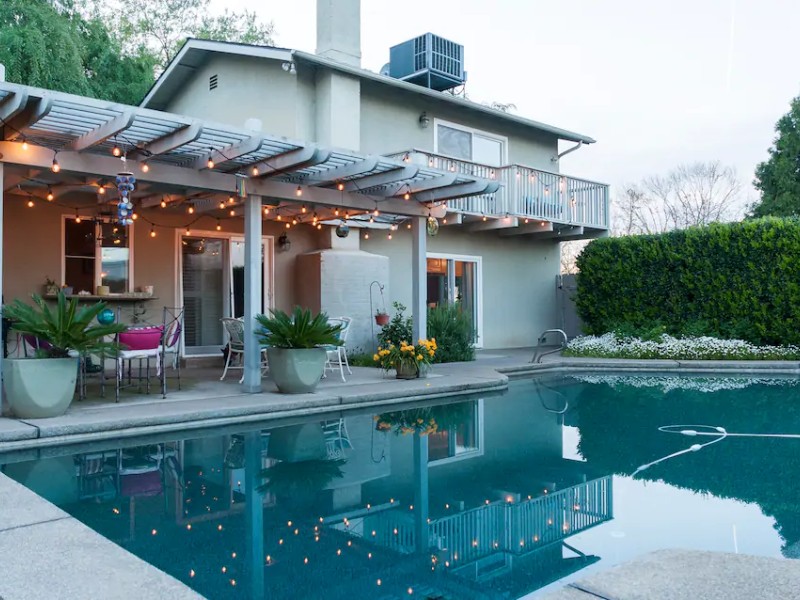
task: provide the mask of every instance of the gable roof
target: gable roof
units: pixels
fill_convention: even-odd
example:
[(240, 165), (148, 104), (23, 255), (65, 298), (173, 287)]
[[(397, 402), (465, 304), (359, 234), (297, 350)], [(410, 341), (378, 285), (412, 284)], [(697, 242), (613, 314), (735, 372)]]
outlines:
[(356, 67), (310, 53), (284, 48), (189, 38), (139, 104), (143, 107), (164, 110), (173, 96), (202, 64), (214, 53), (243, 56), (309, 64), (346, 73), (378, 84), (392, 87), (423, 96), (470, 111), (477, 112), (519, 126), (554, 135), (560, 139), (588, 144), (595, 143), (594, 139), (585, 135), (501, 111), (466, 99), (423, 87)]

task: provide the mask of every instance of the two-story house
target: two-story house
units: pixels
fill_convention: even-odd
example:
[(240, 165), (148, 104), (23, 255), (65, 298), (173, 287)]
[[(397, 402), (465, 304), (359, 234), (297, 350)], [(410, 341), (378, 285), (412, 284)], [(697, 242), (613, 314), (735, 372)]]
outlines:
[[(532, 345), (538, 333), (557, 324), (555, 282), (559, 269), (559, 242), (605, 235), (609, 220), (607, 186), (559, 173), (559, 140), (590, 145), (592, 138), (483, 106), (455, 94), (465, 80), (463, 47), (429, 34), (392, 48), (390, 62), (379, 74), (360, 67), (360, 0), (318, 1), (317, 53), (198, 40), (187, 42), (137, 108), (0, 82), (0, 116), (3, 120), (0, 166), (4, 204), (5, 300), (28, 297), (49, 279), (79, 292), (120, 294), (112, 299), (135, 302), (141, 317), (156, 321), (161, 306), (185, 306), (185, 355), (215, 355), (226, 342), (220, 318), (244, 315), (246, 280), (257, 312), (302, 305), (354, 319), (349, 348), (372, 351), (377, 329), (372, 315), (400, 301), (422, 322), (426, 306), (457, 302), (473, 317), (479, 347), (496, 348)], [(120, 227), (116, 173), (131, 171), (137, 177), (128, 223)], [(141, 289), (153, 292), (145, 302), (125, 296)], [(257, 268), (258, 252), (245, 241), (261, 238), (261, 269)]]

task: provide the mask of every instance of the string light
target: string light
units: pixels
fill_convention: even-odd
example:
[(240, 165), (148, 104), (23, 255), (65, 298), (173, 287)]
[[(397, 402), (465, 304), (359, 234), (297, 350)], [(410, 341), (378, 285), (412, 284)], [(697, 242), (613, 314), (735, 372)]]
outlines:
[(60, 172), (61, 167), (57, 160), (57, 159), (54, 155), (51, 168), (52, 172), (56, 173)]
[(122, 153), (121, 150), (117, 144), (115, 142), (115, 144), (112, 149), (112, 155), (115, 157), (120, 157)]
[(485, 214), (482, 218), (483, 221), (486, 222), (488, 220), (486, 215)]
[(379, 216), (380, 212), (377, 207), (376, 207), (373, 212), (374, 217), (375, 216)]
[(235, 210), (233, 209), (229, 211), (231, 212), (229, 213), (231, 217), (234, 217), (236, 214)]
[(209, 169), (213, 169), (215, 165), (215, 163), (212, 157), (211, 152), (213, 152), (213, 148), (209, 148), (210, 153), (207, 162), (207, 168)]
[(344, 183), (340, 182), (337, 185), (337, 189), (340, 191), (344, 191), (345, 186)]
[(27, 205), (29, 208), (33, 208), (34, 207), (34, 203), (32, 199), (30, 200), (28, 200)]
[(195, 210), (193, 206), (190, 205), (187, 210), (188, 214), (194, 214)]
[(144, 173), (148, 173), (150, 169), (149, 164), (145, 161), (141, 163), (141, 171)]
[(185, 232), (186, 235), (190, 235), (191, 233), (190, 227), (187, 226)]
[(251, 172), (253, 177), (257, 177), (259, 174), (259, 170), (257, 166), (253, 166)]
[(46, 197), (47, 201), (53, 201), (54, 197), (54, 195), (51, 188), (48, 188), (48, 192)]
[(277, 221), (282, 221), (282, 215), (278, 214), (276, 218)]
[(79, 214), (76, 214), (75, 221), (75, 223), (81, 223), (82, 221), (82, 220)]
[(101, 185), (98, 188), (97, 193), (100, 195), (105, 195), (106, 191), (105, 187)]
[(150, 234), (149, 234), (151, 238), (157, 237), (156, 236), (156, 232), (153, 226), (151, 226)]
[(303, 193), (302, 188), (302, 187), (298, 185), (296, 189), (295, 193), (297, 197), (301, 197)]
[(407, 190), (403, 196), (404, 200), (409, 201), (411, 197), (411, 195)]
[(302, 205), (301, 210), (301, 211), (303, 214), (307, 213), (307, 209), (305, 205)]
[(335, 216), (339, 216), (339, 210), (337, 207), (334, 212)]
[(265, 207), (264, 210), (264, 215), (269, 215), (270, 211), (269, 207)]
[(286, 230), (291, 228), (291, 223), (287, 222), (285, 225)]
[(217, 220), (216, 229), (217, 231), (221, 231), (221, 228), (222, 230), (221, 224), (219, 220)]
[(365, 232), (364, 239), (369, 239), (369, 233), (367, 232)]
[(322, 229), (322, 224), (317, 223), (319, 224), (317, 224), (317, 229), (320, 230)]
[(235, 200), (233, 196), (232, 195), (228, 197), (228, 203), (230, 204), (234, 204), (235, 202)]
[(28, 144), (24, 137), (23, 139), (22, 144), (22, 149), (25, 151), (29, 150), (28, 149)]
[(224, 202), (220, 202), (218, 206), (219, 206), (219, 209), (225, 209), (226, 206)]
[(291, 225), (297, 225), (298, 222), (296, 218), (293, 218), (291, 223), (293, 224)]
[(409, 222), (406, 227), (410, 230), (412, 228), (412, 224)]
[(388, 241), (389, 240), (392, 240), (392, 236), (393, 237), (391, 233), (390, 232), (387, 236)]
[(162, 209), (167, 207), (167, 205), (166, 201), (162, 199), (161, 203), (160, 201), (160, 206)]

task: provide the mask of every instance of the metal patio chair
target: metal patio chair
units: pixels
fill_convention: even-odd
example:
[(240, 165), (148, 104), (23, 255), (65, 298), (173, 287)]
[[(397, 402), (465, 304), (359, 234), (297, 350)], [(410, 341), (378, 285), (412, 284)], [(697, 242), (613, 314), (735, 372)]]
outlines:
[[(240, 318), (223, 318), (221, 320), (229, 339), (228, 348), (224, 369), (220, 381), (224, 381), (229, 369), (239, 369), (244, 371), (244, 321)], [(262, 374), (266, 373), (268, 368), (266, 346), (262, 345), (260, 349)], [(244, 378), (244, 372), (239, 382), (242, 383)], [(231, 364), (238, 361), (238, 365)]]
[(328, 319), (328, 323), (332, 325), (341, 325), (342, 327), (338, 334), (339, 340), (343, 343), (339, 346), (329, 345), (323, 346), (327, 352), (327, 358), (325, 366), (325, 372), (329, 371), (334, 371), (338, 367), (343, 382), (346, 382), (344, 371), (346, 367), (348, 374), (353, 375), (349, 366), (346, 348), (346, 342), (352, 320), (350, 317), (338, 317)]

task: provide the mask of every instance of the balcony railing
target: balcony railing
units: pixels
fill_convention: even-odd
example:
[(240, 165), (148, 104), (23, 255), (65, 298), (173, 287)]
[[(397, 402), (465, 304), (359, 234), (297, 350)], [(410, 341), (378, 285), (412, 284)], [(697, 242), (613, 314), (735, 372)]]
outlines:
[(516, 216), (520, 218), (604, 229), (609, 229), (609, 202), (608, 185), (516, 164), (499, 167), (455, 159), (421, 150), (414, 149), (406, 152), (394, 154), (391, 158), (402, 158), (412, 163), (423, 164), (434, 168), (496, 180), (501, 184), (496, 193), (452, 200), (448, 201), (448, 209), (466, 214), (494, 217)]

